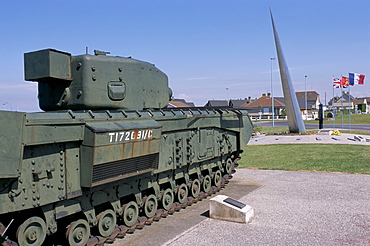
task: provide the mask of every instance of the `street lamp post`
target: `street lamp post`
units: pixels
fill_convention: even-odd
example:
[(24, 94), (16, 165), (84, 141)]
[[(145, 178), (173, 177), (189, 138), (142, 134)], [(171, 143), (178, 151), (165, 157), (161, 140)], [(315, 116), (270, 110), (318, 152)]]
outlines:
[(306, 83), (307, 75), (305, 75), (305, 117), (306, 115), (305, 119), (307, 120), (307, 112), (308, 114), (307, 109), (307, 96)]
[(5, 106), (7, 103), (10, 107), (10, 108), (12, 112), (12, 107), (10, 103), (6, 102), (4, 102), (3, 105)]
[(274, 127), (274, 100), (273, 85), (273, 78), (272, 80), (273, 73), (272, 75), (273, 69), (273, 60), (277, 59), (273, 57), (274, 58), (270, 58), (271, 62), (271, 102), (272, 118), (272, 127)]

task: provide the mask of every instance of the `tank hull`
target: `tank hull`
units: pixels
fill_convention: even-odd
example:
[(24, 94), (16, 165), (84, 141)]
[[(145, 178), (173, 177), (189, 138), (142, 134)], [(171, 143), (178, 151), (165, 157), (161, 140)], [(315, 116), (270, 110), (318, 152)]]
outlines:
[[(185, 191), (186, 197), (191, 196), (190, 191), (194, 191), (195, 198), (200, 191), (207, 190), (207, 184), (221, 186), (216, 180), (222, 175), (228, 175), (232, 168), (232, 164), (248, 141), (252, 132), (252, 124), (246, 110), (191, 108), (181, 109), (119, 111), (64, 111), (33, 113), (25, 113), (0, 111), (1, 135), (0, 169), (5, 171), (0, 174), (0, 222), (6, 226), (13, 220), (9, 232), (15, 231), (25, 223), (30, 214), (37, 215), (38, 220), (43, 221), (39, 227), (44, 228), (47, 235), (51, 235), (61, 231), (79, 218), (87, 222), (89, 229), (99, 228), (100, 215), (110, 210), (118, 220), (125, 216), (125, 205), (135, 203), (133, 211), (145, 216), (151, 214), (144, 212), (148, 197), (152, 199), (157, 208), (166, 207), (163, 203), (167, 193), (172, 194), (173, 202), (185, 203), (181, 196)], [(9, 235), (12, 240), (17, 241), (17, 235)], [(126, 222), (127, 226), (132, 226), (130, 221)]]

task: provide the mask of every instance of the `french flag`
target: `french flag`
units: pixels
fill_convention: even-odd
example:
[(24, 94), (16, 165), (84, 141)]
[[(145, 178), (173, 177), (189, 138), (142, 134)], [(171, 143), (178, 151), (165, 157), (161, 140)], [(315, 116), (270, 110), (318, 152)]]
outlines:
[(349, 85), (351, 85), (364, 84), (365, 75), (360, 74), (356, 73), (349, 73)]
[(359, 77), (358, 84), (364, 84), (365, 75), (360, 74)]

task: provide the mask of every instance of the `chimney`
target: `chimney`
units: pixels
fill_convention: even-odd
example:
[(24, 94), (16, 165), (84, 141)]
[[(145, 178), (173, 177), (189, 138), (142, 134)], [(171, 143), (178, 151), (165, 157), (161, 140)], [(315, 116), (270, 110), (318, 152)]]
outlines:
[(264, 93), (261, 95), (264, 97), (267, 95)]
[(271, 95), (271, 93), (269, 91), (267, 94), (267, 97), (270, 97)]

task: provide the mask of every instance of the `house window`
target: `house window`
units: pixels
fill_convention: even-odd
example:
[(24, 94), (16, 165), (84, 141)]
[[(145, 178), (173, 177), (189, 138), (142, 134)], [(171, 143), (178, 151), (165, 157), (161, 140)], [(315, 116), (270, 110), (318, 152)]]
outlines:
[(268, 114), (270, 112), (269, 108), (263, 108), (263, 112), (264, 114)]

